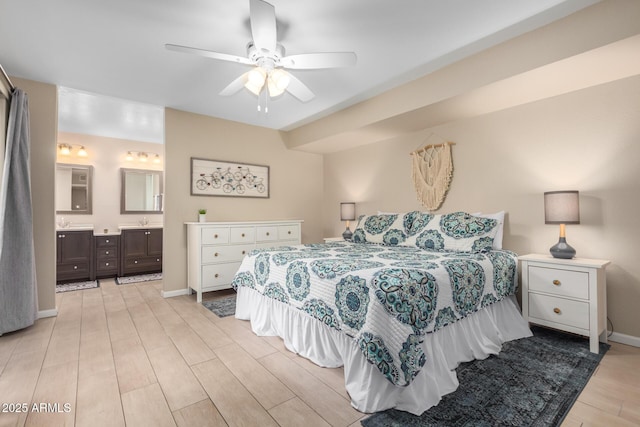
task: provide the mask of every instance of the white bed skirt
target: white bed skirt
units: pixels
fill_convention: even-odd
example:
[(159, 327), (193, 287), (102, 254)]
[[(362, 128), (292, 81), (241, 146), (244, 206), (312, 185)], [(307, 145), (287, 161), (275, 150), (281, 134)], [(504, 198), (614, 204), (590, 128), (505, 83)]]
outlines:
[(346, 389), (351, 398), (352, 406), (361, 412), (370, 413), (394, 408), (418, 415), (438, 403), (443, 396), (456, 390), (459, 384), (454, 370), (460, 363), (485, 358), (500, 351), (503, 342), (533, 335), (521, 314), (515, 297), (508, 297), (455, 323), (425, 337), (423, 348), (426, 358), (426, 364), (408, 387), (395, 386), (384, 377), (375, 366), (368, 362), (354, 340), (312, 318), (299, 310), (273, 299), (264, 296), (250, 288), (240, 287), (238, 292), (235, 317), (244, 320), (250, 320), (252, 329), (258, 336), (278, 336), (283, 338), (286, 348), (324, 367), (344, 367)]

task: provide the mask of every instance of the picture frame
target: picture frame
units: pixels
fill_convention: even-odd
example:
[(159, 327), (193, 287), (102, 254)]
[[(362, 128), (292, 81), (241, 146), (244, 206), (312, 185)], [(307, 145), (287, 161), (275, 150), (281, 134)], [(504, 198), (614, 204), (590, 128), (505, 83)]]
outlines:
[(269, 166), (220, 160), (215, 160), (191, 157), (191, 195), (200, 196), (237, 197), (270, 198)]

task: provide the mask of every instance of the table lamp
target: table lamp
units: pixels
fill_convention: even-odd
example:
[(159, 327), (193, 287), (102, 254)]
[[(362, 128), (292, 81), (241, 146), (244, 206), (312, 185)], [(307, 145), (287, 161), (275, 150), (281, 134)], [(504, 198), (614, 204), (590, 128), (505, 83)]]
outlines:
[(560, 231), (559, 242), (550, 248), (551, 255), (556, 258), (569, 259), (573, 258), (576, 253), (575, 249), (566, 243), (565, 224), (580, 224), (579, 203), (579, 191), (553, 191), (544, 193), (545, 220), (545, 224), (560, 224)]
[(352, 221), (356, 219), (355, 214), (355, 202), (342, 202), (340, 205), (340, 211), (341, 221), (345, 221), (347, 222), (346, 226), (346, 230), (342, 233), (344, 240), (351, 240), (353, 234), (349, 228), (349, 221)]

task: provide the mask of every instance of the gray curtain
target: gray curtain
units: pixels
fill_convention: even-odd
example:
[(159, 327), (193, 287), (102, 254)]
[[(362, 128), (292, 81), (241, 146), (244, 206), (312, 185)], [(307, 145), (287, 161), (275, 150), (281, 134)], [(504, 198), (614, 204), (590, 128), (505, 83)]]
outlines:
[(25, 92), (16, 88), (12, 93), (7, 130), (4, 164), (0, 192), (0, 334), (24, 328), (33, 324), (37, 317), (37, 294), (33, 234), (33, 224), (30, 173), (30, 142), (28, 100)]

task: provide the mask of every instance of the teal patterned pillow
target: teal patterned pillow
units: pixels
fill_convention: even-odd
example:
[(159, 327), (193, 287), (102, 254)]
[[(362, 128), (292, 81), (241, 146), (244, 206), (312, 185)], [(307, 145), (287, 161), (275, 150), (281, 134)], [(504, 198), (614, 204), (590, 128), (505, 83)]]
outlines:
[(498, 229), (498, 223), (495, 219), (473, 216), (464, 212), (455, 212), (450, 214), (433, 215), (422, 213), (421, 221), (415, 221), (412, 225), (412, 235), (404, 241), (402, 245), (416, 246), (425, 250), (471, 252), (485, 252), (491, 250)]
[(374, 243), (392, 246), (398, 245), (402, 245), (407, 239), (415, 233), (412, 228), (415, 218), (420, 212), (410, 212), (408, 213), (369, 215), (363, 215), (359, 217), (358, 223), (354, 231), (352, 239), (353, 243)]

